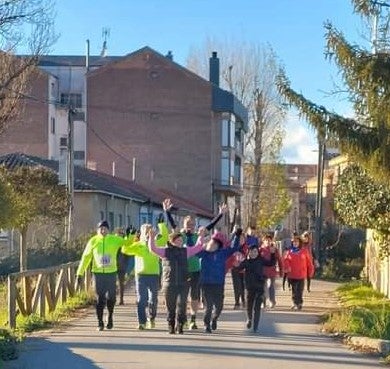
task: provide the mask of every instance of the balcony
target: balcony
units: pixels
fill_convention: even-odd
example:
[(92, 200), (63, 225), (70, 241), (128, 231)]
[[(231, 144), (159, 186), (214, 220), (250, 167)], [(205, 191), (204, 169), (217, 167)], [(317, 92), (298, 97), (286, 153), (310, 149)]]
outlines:
[(235, 195), (241, 196), (243, 193), (243, 186), (241, 183), (240, 179), (235, 178), (231, 176), (230, 181), (224, 180), (218, 180), (214, 182), (214, 191), (216, 192), (220, 192), (225, 194), (228, 196), (237, 196)]

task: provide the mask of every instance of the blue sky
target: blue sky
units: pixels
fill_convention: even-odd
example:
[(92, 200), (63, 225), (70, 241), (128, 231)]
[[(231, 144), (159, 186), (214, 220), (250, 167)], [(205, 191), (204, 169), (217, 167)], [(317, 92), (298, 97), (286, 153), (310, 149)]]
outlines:
[[(147, 45), (164, 54), (171, 49), (176, 62), (185, 65), (190, 48), (202, 46), (207, 37), (221, 39), (230, 38), (263, 44), (270, 43), (284, 66), (293, 88), (312, 100), (340, 113), (350, 114), (350, 109), (347, 103), (339, 98), (327, 96), (326, 92), (332, 91), (334, 81), (338, 81), (337, 69), (324, 58), (325, 39), (323, 23), (328, 19), (353, 42), (362, 43), (362, 22), (358, 16), (354, 15), (350, 0), (176, 0), (92, 0), (57, 0), (56, 7), (57, 14), (55, 25), (60, 37), (52, 49), (53, 54), (81, 55), (85, 53), (85, 40), (90, 39), (91, 55), (99, 55), (102, 45), (102, 28), (109, 28), (108, 55), (124, 55)], [(283, 155), (287, 163), (316, 163), (315, 142), (315, 134), (306, 123), (299, 120), (294, 113), (290, 113), (286, 122), (287, 134), (283, 151)]]

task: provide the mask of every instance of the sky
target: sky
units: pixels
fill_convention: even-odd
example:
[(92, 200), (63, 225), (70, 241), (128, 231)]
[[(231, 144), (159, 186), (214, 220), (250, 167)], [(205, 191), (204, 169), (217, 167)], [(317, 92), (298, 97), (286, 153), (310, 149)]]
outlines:
[[(350, 0), (105, 0), (57, 0), (56, 7), (55, 29), (60, 35), (58, 40), (51, 50), (51, 54), (84, 55), (86, 40), (89, 39), (91, 55), (100, 55), (103, 41), (103, 29), (110, 29), (107, 41), (108, 55), (125, 55), (146, 46), (148, 46), (165, 55), (171, 49), (175, 62), (184, 66), (191, 49), (201, 47), (207, 38), (244, 40), (248, 42), (271, 46), (284, 68), (293, 88), (311, 100), (341, 114), (351, 115), (351, 109), (345, 98), (328, 93), (334, 90), (334, 83), (340, 81), (336, 67), (324, 57), (325, 43), (325, 35), (324, 22), (328, 20), (346, 35), (347, 39), (353, 43), (362, 44), (363, 24), (359, 16), (353, 13), (353, 8)], [(282, 154), (286, 163), (303, 164), (316, 164), (317, 160), (315, 132), (303, 121), (298, 118), (296, 112), (290, 111), (286, 119), (286, 134)]]

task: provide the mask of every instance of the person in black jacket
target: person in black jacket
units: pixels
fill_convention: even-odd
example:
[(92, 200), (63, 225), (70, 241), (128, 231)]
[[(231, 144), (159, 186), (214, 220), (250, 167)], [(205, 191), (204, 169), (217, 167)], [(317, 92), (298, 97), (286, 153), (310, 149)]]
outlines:
[[(239, 265), (238, 270), (245, 270), (245, 286), (247, 293), (247, 321), (246, 325), (248, 329), (253, 327), (253, 331), (257, 333), (261, 311), (261, 305), (264, 300), (264, 290), (265, 278), (263, 272), (263, 266), (274, 266), (276, 262), (275, 249), (274, 245), (270, 248), (271, 254), (271, 258), (268, 260), (260, 256), (258, 246), (253, 244), (249, 249), (247, 258)], [(252, 317), (253, 319), (253, 325), (252, 322)]]

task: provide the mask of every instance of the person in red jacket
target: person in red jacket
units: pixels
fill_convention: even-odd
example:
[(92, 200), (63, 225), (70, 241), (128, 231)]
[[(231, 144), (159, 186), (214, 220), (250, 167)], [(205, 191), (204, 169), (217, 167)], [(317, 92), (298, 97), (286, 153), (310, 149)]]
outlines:
[(283, 268), (286, 273), (291, 285), (293, 306), (292, 307), (293, 310), (301, 310), (303, 303), (303, 293), (305, 281), (306, 278), (312, 278), (314, 274), (314, 267), (311, 255), (307, 249), (302, 248), (302, 241), (299, 236), (295, 236), (292, 241), (292, 246), (285, 254), (283, 260)]
[(268, 305), (269, 308), (274, 308), (276, 304), (275, 289), (275, 280), (277, 276), (283, 277), (283, 264), (281, 255), (279, 251), (275, 246), (272, 235), (271, 234), (267, 234), (263, 237), (263, 241), (260, 248), (260, 255), (266, 260), (271, 260), (271, 251), (274, 250), (277, 265), (269, 266), (265, 266), (263, 271), (266, 283), (265, 284), (265, 292), (264, 296), (269, 300)]

